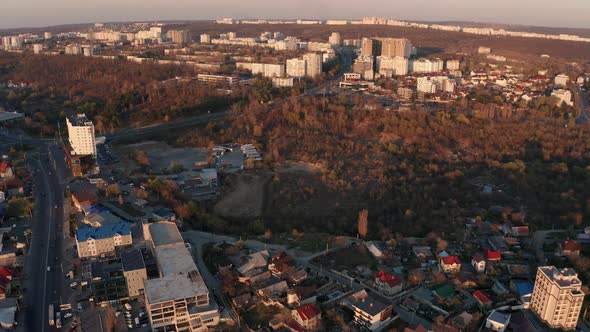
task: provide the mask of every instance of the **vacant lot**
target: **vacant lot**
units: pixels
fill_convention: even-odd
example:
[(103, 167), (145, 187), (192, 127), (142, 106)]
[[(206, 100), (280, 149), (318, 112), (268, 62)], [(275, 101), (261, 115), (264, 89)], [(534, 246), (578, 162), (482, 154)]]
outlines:
[(206, 162), (208, 157), (208, 149), (204, 148), (174, 148), (163, 142), (151, 141), (114, 147), (115, 153), (120, 159), (124, 167), (128, 169), (139, 167), (133, 159), (134, 154), (138, 151), (143, 151), (147, 154), (151, 167), (155, 171), (161, 171), (170, 167), (174, 164), (182, 165), (183, 168), (189, 170), (194, 169), (196, 163)]
[(235, 174), (226, 179), (223, 197), (215, 206), (215, 212), (222, 217), (241, 219), (256, 218), (261, 216), (264, 202), (265, 188), (267, 184), (271, 179), (271, 173), (267, 172), (260, 172), (258, 173), (247, 173)]
[(314, 261), (320, 264), (324, 267), (333, 269), (338, 271), (347, 270), (351, 270), (358, 266), (371, 266), (376, 264), (375, 260), (364, 246), (353, 246), (331, 252), (329, 254), (320, 256), (314, 259)]

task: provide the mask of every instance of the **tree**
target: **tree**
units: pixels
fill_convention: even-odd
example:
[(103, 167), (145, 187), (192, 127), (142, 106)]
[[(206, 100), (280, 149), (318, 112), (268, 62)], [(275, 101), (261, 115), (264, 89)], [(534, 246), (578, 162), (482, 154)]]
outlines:
[(120, 188), (119, 184), (115, 183), (114, 184), (108, 185), (106, 189), (106, 196), (108, 197), (112, 195), (119, 195), (121, 191)]
[(366, 237), (368, 233), (368, 209), (364, 209), (359, 212), (357, 224), (358, 228), (358, 235), (362, 238), (366, 238)]
[(22, 198), (13, 197), (8, 201), (7, 208), (7, 215), (13, 217), (31, 216), (32, 212), (32, 204), (28, 199)]

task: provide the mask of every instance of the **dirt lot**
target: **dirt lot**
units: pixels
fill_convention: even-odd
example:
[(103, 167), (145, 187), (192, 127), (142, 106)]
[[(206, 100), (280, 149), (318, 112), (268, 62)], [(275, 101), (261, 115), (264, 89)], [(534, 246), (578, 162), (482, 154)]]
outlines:
[(239, 219), (256, 218), (261, 216), (264, 202), (265, 189), (272, 176), (270, 172), (249, 173), (234, 174), (226, 179), (223, 197), (216, 205), (214, 209), (216, 213), (223, 217), (234, 218)]
[(140, 150), (146, 152), (153, 169), (159, 171), (170, 167), (171, 163), (177, 163), (182, 165), (185, 169), (190, 170), (195, 168), (195, 163), (200, 162), (206, 162), (208, 157), (208, 149), (202, 148), (174, 148), (163, 142), (151, 141), (145, 141), (145, 142), (127, 145), (116, 146), (114, 151), (121, 161), (121, 165), (128, 169), (139, 167), (133, 159), (128, 157)]

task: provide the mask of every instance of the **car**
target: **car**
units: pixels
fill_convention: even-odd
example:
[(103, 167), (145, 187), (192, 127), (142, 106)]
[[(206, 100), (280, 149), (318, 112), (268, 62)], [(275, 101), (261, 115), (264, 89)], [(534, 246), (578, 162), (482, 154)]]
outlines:
[(78, 282), (72, 282), (70, 285), (71, 288), (76, 288), (78, 286)]
[(133, 327), (133, 325), (131, 324), (127, 324), (127, 327), (130, 329), (134, 328)]
[(64, 319), (68, 319), (73, 317), (73, 313), (69, 312), (65, 313), (63, 317)]
[(79, 301), (77, 304), (77, 311), (80, 312), (83, 310), (83, 307), (81, 303)]
[(49, 272), (51, 270), (50, 266), (47, 266), (47, 271)]
[(57, 207), (59, 206), (55, 205), (55, 209), (59, 208)]

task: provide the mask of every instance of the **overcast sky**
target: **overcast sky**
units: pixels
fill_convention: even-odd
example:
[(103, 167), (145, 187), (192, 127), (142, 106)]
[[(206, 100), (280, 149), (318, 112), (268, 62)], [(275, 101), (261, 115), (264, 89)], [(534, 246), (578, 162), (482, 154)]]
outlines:
[(506, 23), (529, 25), (590, 28), (590, 0), (406, 0), (402, 1), (396, 0), (99, 0), (0, 0), (0, 28), (43, 26), (73, 23), (186, 19), (212, 19), (224, 17), (243, 18), (357, 18), (365, 16), (375, 16), (411, 20), (435, 21), (451, 20)]

